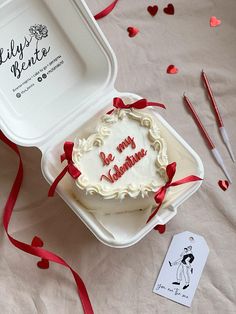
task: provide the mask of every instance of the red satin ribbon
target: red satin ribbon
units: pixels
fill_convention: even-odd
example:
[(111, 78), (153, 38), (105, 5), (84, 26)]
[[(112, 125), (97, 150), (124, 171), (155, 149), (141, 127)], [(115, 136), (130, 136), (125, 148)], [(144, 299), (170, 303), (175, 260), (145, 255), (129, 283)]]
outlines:
[[(114, 107), (118, 109), (132, 109), (130, 108), (139, 109), (143, 109), (147, 107), (153, 106), (160, 107), (165, 109), (166, 108), (164, 104), (153, 102), (149, 102), (145, 99), (141, 99), (131, 104), (129, 104), (125, 105), (122, 99), (117, 97), (113, 99), (113, 107)], [(113, 108), (111, 111), (107, 112), (107, 114), (111, 114), (114, 110)]]
[(7, 201), (4, 208), (3, 221), (3, 225), (7, 235), (10, 241), (14, 246), (23, 251), (30, 254), (62, 265), (70, 269), (71, 273), (72, 273), (77, 286), (78, 292), (83, 308), (85, 314), (94, 314), (86, 288), (82, 280), (76, 271), (73, 270), (65, 260), (53, 253), (42, 248), (33, 246), (17, 240), (12, 237), (8, 232), (8, 228), (13, 210), (15, 204), (19, 193), (23, 178), (23, 166), (21, 156), (17, 146), (4, 136), (4, 135), (0, 130), (0, 139), (6, 144), (18, 155), (19, 159), (19, 166), (17, 174), (10, 193)]
[(62, 161), (67, 160), (68, 164), (62, 171), (54, 181), (51, 186), (49, 190), (48, 195), (50, 197), (54, 196), (55, 191), (58, 184), (65, 175), (67, 172), (71, 175), (73, 179), (77, 179), (81, 174), (81, 172), (75, 167), (72, 159), (72, 155), (74, 144), (73, 142), (65, 142), (64, 147), (64, 153), (65, 154), (61, 155), (61, 162), (64, 162)]
[(119, 0), (114, 0), (116, 1), (113, 1), (110, 5), (100, 12), (93, 17), (97, 20), (98, 20), (108, 15), (114, 8)]
[(166, 172), (168, 179), (168, 180), (165, 185), (158, 190), (155, 195), (155, 200), (158, 205), (156, 209), (154, 211), (150, 216), (147, 221), (147, 223), (156, 215), (162, 204), (164, 200), (168, 188), (175, 186), (181, 185), (186, 183), (191, 182), (202, 180), (202, 179), (196, 176), (192, 175), (186, 177), (182, 179), (172, 182), (174, 176), (176, 171), (176, 162), (173, 162), (166, 167)]

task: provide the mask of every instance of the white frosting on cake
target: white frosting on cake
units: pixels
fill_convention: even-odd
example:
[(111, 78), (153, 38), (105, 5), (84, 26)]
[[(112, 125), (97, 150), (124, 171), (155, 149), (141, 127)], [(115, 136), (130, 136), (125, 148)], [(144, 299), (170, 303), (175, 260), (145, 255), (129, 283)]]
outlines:
[[(97, 128), (97, 132), (91, 135), (86, 139), (82, 139), (76, 138), (73, 153), (73, 161), (75, 165), (82, 173), (80, 177), (76, 180), (76, 184), (78, 193), (78, 198), (90, 211), (98, 211), (102, 213), (108, 213), (144, 209), (153, 204), (153, 198), (154, 194), (165, 182), (165, 168), (168, 163), (166, 143), (162, 137), (156, 122), (153, 117), (144, 110), (126, 109), (119, 110), (115, 109), (110, 115), (106, 114), (102, 116)], [(109, 159), (104, 162), (105, 157)]]

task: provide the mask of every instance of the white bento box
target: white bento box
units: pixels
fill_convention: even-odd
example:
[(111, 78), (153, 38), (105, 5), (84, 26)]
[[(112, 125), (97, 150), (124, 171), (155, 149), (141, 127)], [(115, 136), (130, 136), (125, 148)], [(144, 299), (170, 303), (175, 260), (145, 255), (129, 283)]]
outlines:
[[(1, 0), (0, 5), (0, 126), (7, 137), (17, 144), (24, 146), (36, 146), (42, 151), (42, 171), (47, 181), (51, 184), (64, 166), (59, 162), (65, 140), (74, 140), (76, 135), (84, 136), (88, 134), (90, 127), (95, 125), (99, 116), (111, 108), (113, 97), (124, 97), (132, 99), (140, 99), (138, 95), (117, 92), (114, 87), (114, 82), (116, 78), (117, 66), (115, 55), (83, 0)], [(146, 225), (147, 213), (141, 211), (137, 212), (100, 216), (95, 216), (80, 204), (73, 193), (71, 178), (67, 174), (58, 186), (57, 191), (64, 200), (100, 241), (107, 245), (118, 248), (131, 246), (141, 239), (158, 224), (166, 224), (177, 212), (177, 208), (199, 188), (201, 182), (195, 182), (175, 187), (168, 193), (162, 207), (156, 216)], [(203, 178), (204, 172), (202, 163), (199, 157), (191, 148), (162, 117), (153, 110), (159, 123), (162, 134), (168, 145), (169, 162), (177, 161), (177, 171), (174, 179), (179, 179), (191, 174), (199, 176)]]

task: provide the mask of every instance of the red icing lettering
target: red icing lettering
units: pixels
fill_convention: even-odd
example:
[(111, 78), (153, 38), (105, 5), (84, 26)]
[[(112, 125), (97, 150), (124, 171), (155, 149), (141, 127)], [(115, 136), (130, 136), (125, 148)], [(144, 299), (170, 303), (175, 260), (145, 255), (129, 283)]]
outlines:
[(119, 178), (123, 175), (124, 171), (120, 168), (122, 167), (118, 168), (117, 164), (116, 166), (115, 164), (114, 169), (115, 170), (117, 175), (118, 175)]
[(133, 162), (132, 162), (130, 157), (127, 156), (126, 161), (124, 164), (124, 166), (126, 169), (127, 170), (131, 167), (133, 166)]
[(104, 179), (111, 183), (113, 183), (123, 176), (125, 172), (129, 170), (131, 168), (138, 162), (147, 155), (147, 151), (143, 149), (142, 149), (138, 152), (134, 154), (136, 155), (127, 156), (123, 165), (120, 166), (116, 165), (115, 164), (113, 168), (114, 172), (115, 173), (111, 174), (111, 169), (109, 170), (107, 175), (103, 175), (100, 177), (100, 181), (102, 181)]
[(103, 162), (103, 166), (107, 166), (108, 165), (113, 161), (114, 161), (115, 157), (111, 154), (107, 154), (109, 155), (107, 157), (104, 152), (100, 152), (100, 153), (99, 155)]
[(138, 160), (139, 160), (144, 157), (147, 153), (148, 152), (143, 150), (145, 149), (141, 149), (141, 151), (139, 151), (139, 152), (135, 154), (135, 158), (136, 156)]
[(147, 150), (141, 149), (140, 153), (141, 151), (141, 156), (143, 157), (147, 154)]
[(110, 170), (109, 169), (108, 176), (104, 175), (101, 175), (100, 180), (101, 182), (103, 178), (106, 180), (111, 183), (114, 183), (114, 181), (110, 173), (112, 171)]
[(136, 147), (135, 140), (134, 142), (134, 137), (130, 138), (132, 137), (129, 136), (117, 146), (117, 149), (119, 153), (122, 153), (125, 148), (126, 148), (130, 145), (132, 148), (133, 149), (137, 148)]
[(119, 176), (117, 172), (112, 175), (112, 176), (115, 181), (117, 181), (119, 178)]

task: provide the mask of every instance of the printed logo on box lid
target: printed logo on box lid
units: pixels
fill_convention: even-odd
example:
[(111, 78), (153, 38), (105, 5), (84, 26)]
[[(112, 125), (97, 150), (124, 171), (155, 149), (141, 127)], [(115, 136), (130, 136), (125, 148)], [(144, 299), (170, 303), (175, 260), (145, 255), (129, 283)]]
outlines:
[[(36, 24), (29, 28), (29, 35), (24, 36), (23, 42), (18, 43), (13, 39), (11, 39), (8, 48), (0, 48), (0, 66), (6, 63), (10, 63), (10, 71), (17, 79), (21, 78), (23, 72), (37, 63), (41, 61), (47, 56), (50, 51), (51, 47), (49, 45), (46, 49), (45, 47), (40, 48), (39, 43), (42, 39), (48, 36), (48, 30), (47, 26), (40, 24)], [(32, 56), (27, 60), (25, 56), (25, 53), (28, 48), (32, 49), (34, 45)]]

